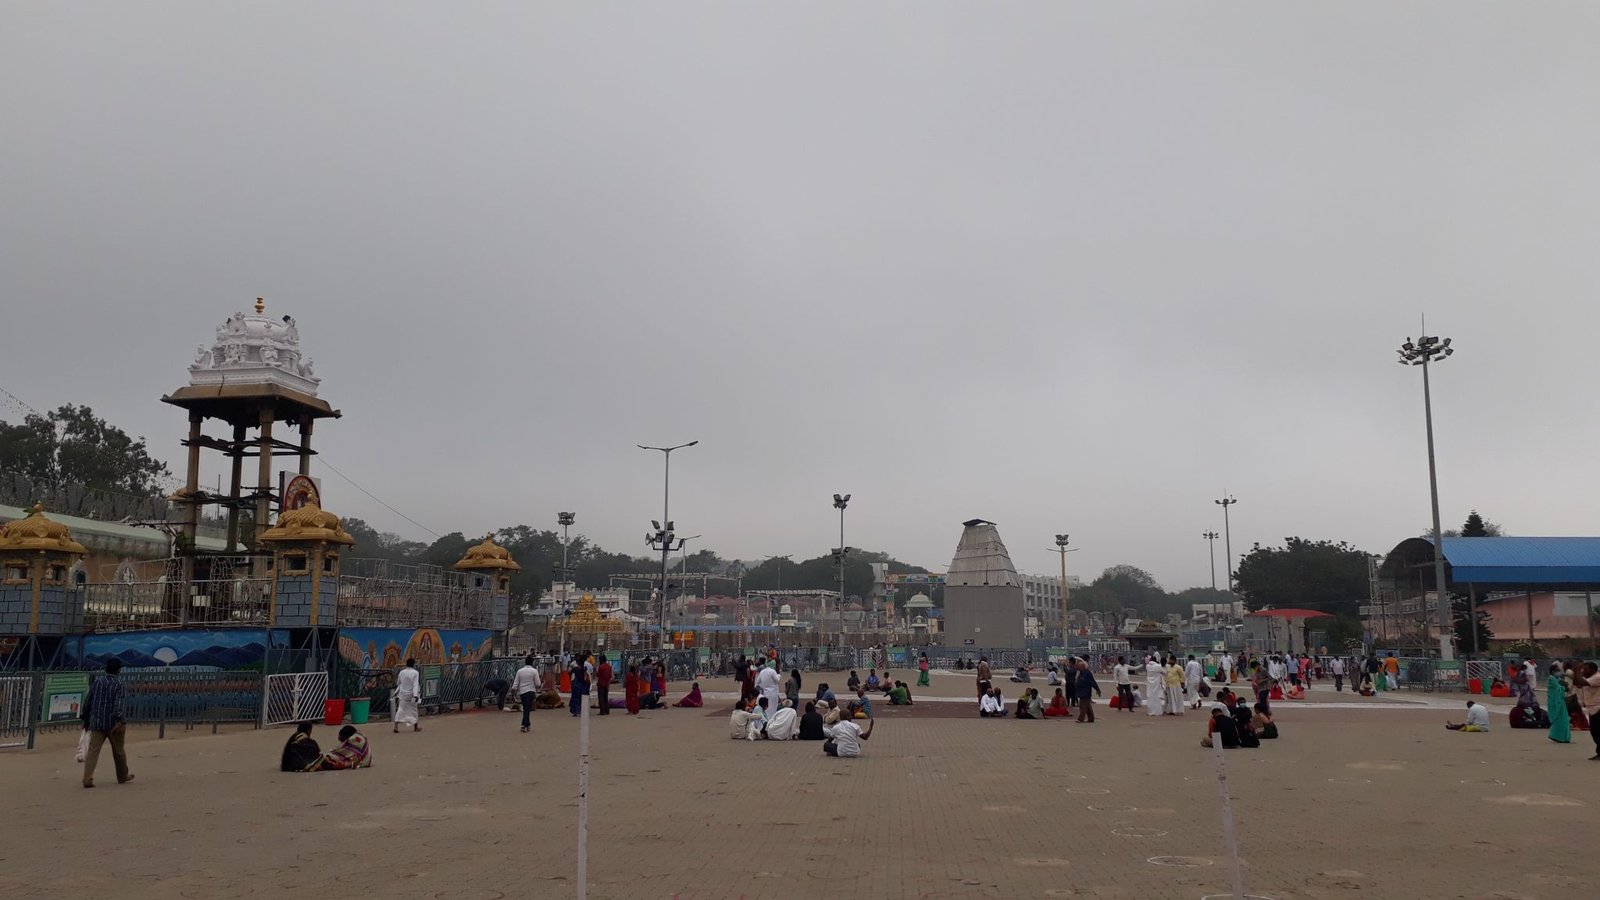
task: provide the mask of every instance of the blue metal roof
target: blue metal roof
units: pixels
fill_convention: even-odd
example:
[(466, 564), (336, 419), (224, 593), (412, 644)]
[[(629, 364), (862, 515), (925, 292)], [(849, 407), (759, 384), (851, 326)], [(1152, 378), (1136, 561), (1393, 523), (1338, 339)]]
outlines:
[(1538, 584), (1561, 584), (1600, 583), (1600, 537), (1444, 537), (1443, 542), (1444, 557), (1451, 566), (1450, 581), (1456, 583), (1533, 585)]

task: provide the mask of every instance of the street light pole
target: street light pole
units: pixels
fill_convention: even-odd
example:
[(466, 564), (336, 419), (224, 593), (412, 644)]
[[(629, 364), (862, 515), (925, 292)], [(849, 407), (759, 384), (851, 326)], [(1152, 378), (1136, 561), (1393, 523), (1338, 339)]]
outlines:
[[(1201, 535), (1208, 540), (1208, 546), (1210, 559), (1211, 587), (1214, 592), (1216, 590), (1215, 579), (1215, 561), (1214, 542), (1220, 535), (1213, 531), (1208, 530)], [(1212, 608), (1212, 619), (1215, 620), (1216, 614), (1216, 605), (1213, 601)]]
[[(841, 495), (836, 493), (833, 497), (833, 506), (839, 510), (840, 516), (840, 532), (839, 547), (835, 554), (836, 562), (838, 566), (839, 604), (837, 611), (840, 616), (841, 633), (843, 629), (842, 617), (845, 594), (845, 569), (846, 555), (844, 516), (851, 494), (845, 494)], [(826, 604), (824, 596), (823, 601), (823, 624), (826, 628)]]
[(1225, 552), (1228, 565), (1227, 575), (1228, 579), (1228, 589), (1231, 594), (1235, 591), (1234, 565), (1231, 550), (1231, 524), (1229, 516), (1229, 507), (1237, 503), (1237, 499), (1225, 492), (1224, 498), (1214, 501), (1223, 508), (1225, 520)]
[(700, 441), (697, 440), (669, 447), (637, 445), (640, 449), (664, 452), (664, 483), (663, 516), (659, 522), (652, 522), (656, 532), (652, 535), (647, 535), (647, 541), (652, 547), (659, 546), (662, 555), (659, 618), (661, 649), (671, 649), (666, 630), (667, 608), (667, 588), (669, 573), (669, 560), (673, 539), (673, 524), (669, 517), (670, 479), (670, 455), (672, 451), (697, 445)]
[(1059, 534), (1055, 535), (1056, 550), (1060, 557), (1060, 592), (1064, 647), (1070, 655), (1071, 645), (1071, 637), (1069, 613), (1069, 598), (1065, 559), (1066, 553), (1076, 551), (1068, 549), (1069, 539), (1069, 534)]
[(1434, 543), (1434, 584), (1438, 608), (1438, 626), (1440, 630), (1440, 660), (1454, 660), (1450, 607), (1446, 590), (1442, 544), (1442, 529), (1438, 496), (1435, 449), (1431, 410), (1430, 363), (1448, 358), (1454, 352), (1450, 338), (1423, 335), (1414, 343), (1409, 337), (1397, 352), (1402, 365), (1421, 366), (1424, 380), (1425, 414)]
[(568, 592), (570, 579), (568, 562), (569, 538), (569, 527), (575, 523), (575, 514), (570, 512), (558, 512), (558, 522), (563, 530), (562, 577), (561, 601), (564, 607), (568, 602), (569, 598)]

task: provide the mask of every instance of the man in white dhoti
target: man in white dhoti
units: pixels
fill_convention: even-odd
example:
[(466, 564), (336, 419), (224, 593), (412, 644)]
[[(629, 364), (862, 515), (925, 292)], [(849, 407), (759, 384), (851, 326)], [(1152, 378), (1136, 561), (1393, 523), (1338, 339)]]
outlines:
[(766, 727), (766, 737), (771, 740), (791, 740), (795, 735), (798, 725), (798, 716), (793, 708), (788, 705), (772, 715)]
[(408, 657), (405, 668), (398, 673), (393, 709), (394, 732), (398, 733), (400, 725), (405, 724), (412, 726), (413, 731), (420, 731), (419, 712), (421, 696), (420, 689), (420, 675), (414, 659)]
[(1148, 716), (1161, 716), (1163, 712), (1165, 693), (1165, 672), (1160, 662), (1153, 656), (1146, 656), (1145, 667), (1146, 680), (1144, 696)]
[(774, 714), (781, 708), (780, 697), (780, 678), (777, 668), (776, 661), (769, 660), (768, 664), (761, 669), (755, 680), (755, 687), (759, 694), (767, 699), (768, 715)]
[(1194, 708), (1199, 709), (1202, 703), (1199, 690), (1203, 674), (1203, 668), (1193, 655), (1189, 655), (1185, 667), (1185, 679), (1188, 697)]
[(1232, 656), (1226, 652), (1220, 655), (1218, 666), (1218, 676), (1221, 681), (1229, 684), (1233, 683), (1233, 677), (1232, 675), (1234, 664)]

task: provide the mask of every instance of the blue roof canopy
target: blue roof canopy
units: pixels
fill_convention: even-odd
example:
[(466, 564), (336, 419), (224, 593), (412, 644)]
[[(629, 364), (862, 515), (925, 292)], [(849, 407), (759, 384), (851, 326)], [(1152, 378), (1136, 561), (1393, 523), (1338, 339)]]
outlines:
[[(1450, 584), (1461, 584), (1521, 586), (1545, 585), (1558, 586), (1600, 585), (1600, 537), (1444, 537), (1442, 544)], [(1411, 538), (1399, 543), (1385, 560), (1384, 574), (1390, 578), (1403, 577), (1405, 569), (1431, 564), (1433, 558), (1432, 541), (1426, 538)]]

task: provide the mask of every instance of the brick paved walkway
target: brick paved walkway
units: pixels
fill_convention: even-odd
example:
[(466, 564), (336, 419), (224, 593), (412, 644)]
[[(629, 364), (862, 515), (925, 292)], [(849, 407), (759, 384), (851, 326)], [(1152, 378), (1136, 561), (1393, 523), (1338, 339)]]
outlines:
[[(1198, 747), (1203, 718), (1158, 719), (1103, 710), (1096, 725), (911, 715), (887, 707), (862, 759), (830, 760), (813, 743), (730, 742), (721, 712), (676, 710), (594, 719), (591, 898), (1002, 898), (1025, 897), (1194, 898), (1227, 890), (1212, 755)], [(517, 733), (517, 716), (490, 711), (427, 719), (423, 733), (394, 735), (380, 722), (369, 729), (377, 766), (360, 772), (288, 775), (273, 771), (284, 732), (240, 732), (155, 741), (147, 731), (129, 745), (137, 782), (118, 787), (106, 771), (93, 792), (78, 788), (70, 735), (53, 735), (39, 751), (0, 755), (0, 785), (12, 806), (0, 847), (0, 896), (17, 897), (203, 898), (358, 895), (391, 898), (572, 897), (577, 723), (562, 711), (539, 712), (531, 736)], [(1228, 753), (1248, 893), (1272, 897), (1563, 898), (1587, 895), (1600, 880), (1593, 830), (1600, 774), (1583, 739), (1561, 748), (1534, 732), (1446, 733), (1441, 710), (1298, 709), (1283, 705), (1283, 738), (1261, 749)], [(1189, 856), (1195, 867), (1157, 866), (1148, 859)]]

